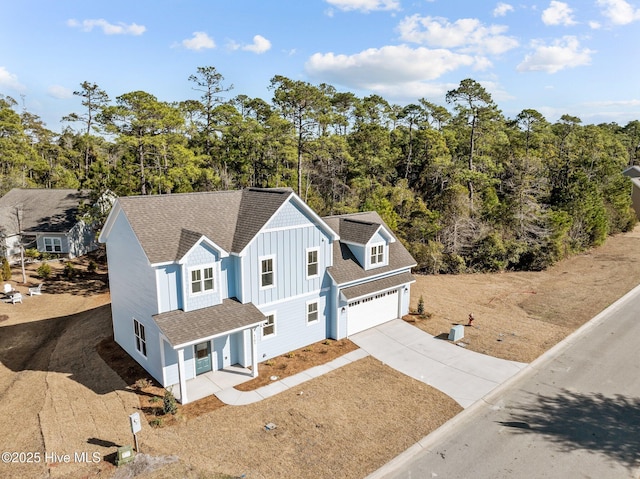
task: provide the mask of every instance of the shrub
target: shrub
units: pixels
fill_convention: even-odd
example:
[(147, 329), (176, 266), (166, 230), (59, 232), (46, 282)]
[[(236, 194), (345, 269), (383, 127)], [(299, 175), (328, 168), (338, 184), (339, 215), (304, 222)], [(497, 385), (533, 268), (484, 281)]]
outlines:
[(177, 412), (177, 402), (171, 390), (167, 389), (165, 392), (163, 399), (163, 414), (170, 414), (175, 415)]
[(74, 265), (70, 262), (66, 262), (64, 269), (64, 275), (67, 279), (71, 279), (75, 276), (76, 272), (76, 269)]
[(424, 301), (423, 296), (421, 295), (418, 302), (417, 309), (417, 313), (422, 316), (425, 312)]
[(87, 271), (91, 273), (95, 273), (97, 270), (97, 264), (94, 260), (90, 260), (87, 266)]
[(25, 257), (28, 259), (33, 261), (39, 259), (41, 255), (39, 251), (37, 249), (33, 248), (28, 248), (30, 249), (25, 249)]
[(162, 426), (163, 423), (161, 418), (155, 418), (149, 422), (150, 426), (154, 428), (158, 428)]
[(51, 268), (49, 264), (47, 263), (43, 263), (37, 268), (36, 273), (38, 277), (44, 279), (48, 279), (51, 275)]
[(147, 378), (141, 378), (136, 381), (135, 386), (137, 389), (141, 390), (152, 385), (152, 382)]
[(2, 261), (2, 278), (5, 282), (10, 280), (12, 275), (10, 265), (8, 261), (5, 256)]

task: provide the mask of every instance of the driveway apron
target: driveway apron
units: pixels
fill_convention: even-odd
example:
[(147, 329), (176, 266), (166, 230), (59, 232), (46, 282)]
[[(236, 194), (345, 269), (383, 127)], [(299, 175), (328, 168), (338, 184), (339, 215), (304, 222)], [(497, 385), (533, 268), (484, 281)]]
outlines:
[(436, 388), (451, 397), (465, 409), (524, 368), (526, 363), (504, 360), (467, 350), (444, 340), (438, 339), (400, 319), (397, 319), (354, 335), (348, 338), (372, 356), (389, 366), (413, 378)]

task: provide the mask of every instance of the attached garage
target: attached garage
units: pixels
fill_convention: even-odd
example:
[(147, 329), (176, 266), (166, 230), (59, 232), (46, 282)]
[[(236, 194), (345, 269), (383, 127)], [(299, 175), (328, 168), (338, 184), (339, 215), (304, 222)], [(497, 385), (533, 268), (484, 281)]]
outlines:
[(344, 300), (348, 301), (346, 321), (347, 321), (347, 336), (349, 336), (400, 317), (402, 313), (402, 297), (404, 293), (404, 286), (415, 281), (409, 272), (395, 275), (363, 284), (342, 289), (341, 294)]
[(396, 318), (399, 316), (398, 290), (396, 289), (358, 300), (349, 303), (348, 307), (347, 326), (347, 334), (348, 336), (381, 324)]

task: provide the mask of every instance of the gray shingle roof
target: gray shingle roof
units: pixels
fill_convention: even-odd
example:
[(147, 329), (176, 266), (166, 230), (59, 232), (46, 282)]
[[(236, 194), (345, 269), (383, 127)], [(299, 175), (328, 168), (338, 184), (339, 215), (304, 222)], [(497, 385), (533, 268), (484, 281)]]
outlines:
[[(339, 242), (334, 242), (333, 255), (333, 265), (327, 269), (337, 284), (343, 284), (394, 271), (415, 266), (416, 262), (400, 241), (397, 240), (389, 245), (389, 258), (388, 265), (382, 267), (365, 270), (358, 262), (347, 245)], [(377, 212), (365, 212), (353, 214), (332, 216), (323, 218), (328, 225), (339, 233), (342, 239), (341, 230), (345, 222), (340, 220), (349, 219), (383, 226), (393, 235), (392, 231), (384, 222)]]
[(366, 245), (380, 227), (380, 223), (367, 222), (360, 219), (349, 217), (339, 218), (338, 225), (338, 233), (340, 236), (341, 241), (363, 245)]
[(179, 260), (203, 235), (228, 252), (240, 252), (266, 223), (293, 192), (289, 189), (247, 189), (234, 191), (222, 191), (182, 194), (123, 197), (118, 200), (132, 228), (151, 263), (158, 263)]
[(0, 199), (0, 226), (5, 227), (5, 234), (18, 234), (18, 222), (16, 216), (16, 208), (19, 208), (22, 213), (21, 225), (24, 232), (51, 232), (62, 233), (67, 232), (78, 222), (79, 204), (89, 199), (89, 192), (72, 189), (26, 189), (16, 188), (11, 190)]
[(392, 276), (391, 276), (367, 282), (366, 283), (342, 289), (341, 292), (347, 300), (349, 300), (389, 289), (403, 284), (415, 282), (415, 279), (411, 273), (407, 272), (403, 272)]
[(234, 299), (224, 299), (221, 304), (188, 312), (177, 310), (152, 316), (158, 326), (173, 347), (186, 344), (206, 338), (210, 338), (236, 330), (240, 330), (265, 321), (265, 316), (251, 303), (243, 304)]

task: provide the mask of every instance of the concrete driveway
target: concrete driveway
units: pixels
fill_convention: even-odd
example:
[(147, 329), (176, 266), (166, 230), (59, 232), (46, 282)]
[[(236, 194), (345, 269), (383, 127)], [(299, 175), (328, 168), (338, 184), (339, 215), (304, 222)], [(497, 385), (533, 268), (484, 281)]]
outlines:
[(354, 335), (348, 338), (372, 356), (391, 367), (411, 377), (438, 389), (452, 398), (465, 409), (524, 368), (526, 363), (503, 360), (464, 349), (447, 341), (438, 339), (400, 319), (397, 319)]

